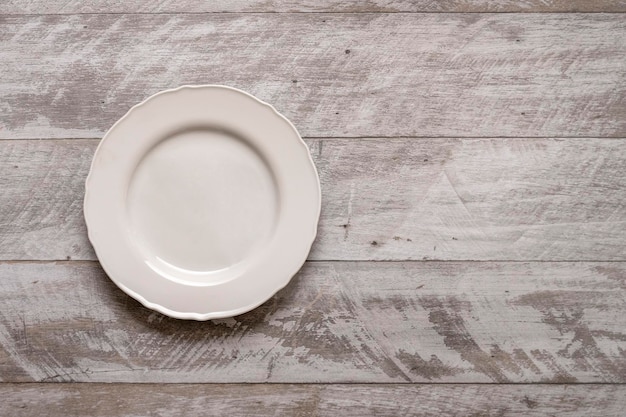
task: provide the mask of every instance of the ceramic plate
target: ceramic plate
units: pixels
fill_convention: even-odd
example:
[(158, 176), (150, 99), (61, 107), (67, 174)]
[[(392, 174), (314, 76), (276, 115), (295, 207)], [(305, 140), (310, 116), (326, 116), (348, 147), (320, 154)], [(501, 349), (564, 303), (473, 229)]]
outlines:
[(304, 263), (316, 234), (321, 198), (318, 176), (307, 147), (292, 124), (271, 106), (240, 90), (222, 86), (186, 86), (156, 94), (133, 108), (106, 133), (95, 154), (87, 181), (84, 209), (90, 239), (105, 271), (120, 288), (149, 308), (176, 318), (203, 320), (233, 316), (257, 307), (286, 285)]

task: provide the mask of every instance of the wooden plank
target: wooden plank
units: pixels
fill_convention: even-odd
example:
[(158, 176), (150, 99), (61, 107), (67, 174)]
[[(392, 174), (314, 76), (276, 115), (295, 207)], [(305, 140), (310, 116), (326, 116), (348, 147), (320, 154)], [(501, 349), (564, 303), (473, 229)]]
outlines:
[[(323, 205), (318, 237), (309, 258), (317, 260), (626, 260), (626, 177), (622, 174), (626, 163), (626, 141), (607, 139), (560, 140), (555, 139), (409, 139), (307, 140), (321, 177)], [(87, 238), (82, 212), (84, 181), (98, 140), (0, 141), (0, 260), (96, 260)]]
[(184, 84), (221, 83), (241, 88), (272, 104), (294, 122), (305, 137), (413, 136), (495, 137), (499, 136), (626, 137), (626, 22), (621, 14), (322, 14), (248, 14), (5, 16), (0, 19), (0, 112), (0, 138), (98, 138), (133, 105), (155, 92)]
[(146, 0), (124, 1), (115, 0), (61, 1), (25, 0), (8, 0), (0, 4), (0, 14), (59, 14), (82, 13), (195, 13), (228, 12), (335, 12), (361, 13), (382, 12), (626, 12), (626, 2), (622, 0), (615, 1), (607, 0), (526, 0), (522, 1), (512, 0), (441, 0), (437, 1), (427, 0), (372, 0), (368, 1), (348, 0), (274, 0), (270, 1), (256, 0), (243, 2), (188, 0), (181, 1), (165, 0), (157, 2)]
[(506, 416), (585, 416), (601, 414), (607, 417), (621, 417), (626, 406), (626, 387), (618, 385), (590, 385), (582, 386), (560, 385), (388, 385), (285, 385), (281, 384), (219, 385), (178, 384), (172, 385), (128, 384), (1, 384), (0, 391), (3, 400), (0, 404), (0, 414), (14, 416), (68, 416), (111, 417), (149, 414), (163, 416), (275, 416), (280, 415), (303, 416), (365, 416), (394, 417), (402, 415), (439, 416), (445, 415)]
[(203, 322), (173, 320), (142, 307), (109, 281), (95, 262), (26, 263), (0, 263), (0, 376), (4, 382), (281, 382), (502, 382), (626, 382), (626, 263), (361, 262), (309, 262), (287, 287), (260, 308), (235, 318)]

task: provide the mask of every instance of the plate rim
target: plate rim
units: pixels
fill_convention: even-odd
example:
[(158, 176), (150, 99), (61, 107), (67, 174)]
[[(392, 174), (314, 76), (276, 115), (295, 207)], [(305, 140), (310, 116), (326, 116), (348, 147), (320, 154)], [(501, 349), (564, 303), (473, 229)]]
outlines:
[[(293, 123), (272, 105), (245, 91), (235, 87), (219, 84), (185, 84), (177, 87), (163, 90), (149, 96), (133, 106), (107, 130), (100, 140), (94, 152), (88, 174), (85, 180), (85, 189), (83, 201), (83, 215), (86, 226), (88, 238), (96, 255), (98, 261), (110, 280), (125, 293), (141, 303), (145, 307), (176, 319), (183, 319), (201, 321), (231, 317), (248, 312), (265, 303), (281, 290), (286, 287), (305, 264), (318, 233), (318, 228), (321, 214), (322, 198), (321, 185), (318, 171), (309, 148)], [(96, 156), (102, 147), (105, 140), (117, 126), (130, 117), (133, 111), (143, 106), (154, 98), (164, 95), (172, 94), (187, 89), (202, 89), (204, 88), (216, 88), (228, 90), (247, 96), (262, 105), (266, 106), (272, 110), (273, 114), (288, 124), (297, 137), (299, 143), (305, 150), (315, 178), (318, 205), (315, 211), (315, 219), (312, 223), (312, 229), (307, 238), (307, 250), (302, 252), (302, 258), (298, 262), (295, 270), (285, 274), (285, 278), (270, 295), (248, 305), (225, 311), (215, 311), (203, 313), (195, 312), (183, 312), (174, 310), (157, 303), (150, 301), (137, 292), (129, 288), (113, 276), (105, 262), (100, 259), (98, 246), (89, 226), (88, 211), (90, 196), (90, 184), (94, 168), (97, 160)]]

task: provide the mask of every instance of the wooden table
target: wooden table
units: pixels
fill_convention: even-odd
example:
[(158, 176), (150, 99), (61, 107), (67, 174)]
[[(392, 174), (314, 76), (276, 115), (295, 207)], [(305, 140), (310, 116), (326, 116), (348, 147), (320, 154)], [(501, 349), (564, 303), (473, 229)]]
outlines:
[[(499, 415), (624, 415), (626, 410), (626, 187), (626, 1), (578, 0), (445, 0), (349, 1), (327, 0), (222, 1), (8, 0), (0, 8), (0, 415), (160, 415)], [(305, 266), (288, 287), (258, 309), (239, 317), (202, 323), (170, 319), (140, 306), (106, 278), (88, 241), (82, 213), (84, 182), (95, 149), (104, 132), (134, 104), (161, 90), (185, 84), (221, 83), (241, 88), (270, 103), (294, 122), (309, 145), (322, 180), (323, 206), (318, 238)]]

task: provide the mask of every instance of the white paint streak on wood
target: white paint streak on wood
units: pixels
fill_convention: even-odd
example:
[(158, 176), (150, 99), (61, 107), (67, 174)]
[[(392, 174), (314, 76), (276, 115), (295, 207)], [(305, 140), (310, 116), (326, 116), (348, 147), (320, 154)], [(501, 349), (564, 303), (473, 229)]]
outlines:
[(173, 0), (162, 0), (157, 2), (146, 0), (123, 1), (117, 0), (5, 0), (0, 6), (0, 13), (7, 14), (104, 13), (195, 13), (218, 12), (374, 12), (622, 12), (626, 11), (626, 2), (622, 0), (613, 1), (607, 0), (496, 0), (381, 0), (270, 0), (233, 1)]
[(626, 137), (626, 85), (626, 25), (621, 14), (322, 14), (87, 15), (3, 17), (0, 21), (0, 108), (6, 117), (0, 118), (0, 138), (99, 138), (128, 108), (154, 93), (183, 84), (220, 83), (242, 88), (270, 103), (294, 122), (304, 136), (323, 137), (401, 136), (571, 136)]
[(355, 382), (389, 383), (394, 382), (545, 382), (556, 383), (601, 382), (625, 383), (626, 319), (626, 263), (587, 262), (560, 263), (437, 262), (309, 262), (287, 287), (260, 308), (232, 319), (213, 322), (193, 322), (170, 319), (146, 309), (117, 289), (94, 262), (34, 263), (0, 263), (0, 323), (6, 331), (0, 341), (0, 352), (8, 352), (0, 365), (0, 373), (6, 382), (46, 381), (51, 382)]
[[(318, 237), (309, 258), (316, 260), (626, 260), (626, 177), (622, 174), (626, 161), (626, 141), (607, 139), (560, 140), (556, 139), (409, 139), (307, 140), (320, 174), (324, 199)], [(2, 220), (0, 238), (0, 260), (94, 260), (95, 256), (87, 239), (82, 210), (84, 182), (98, 140), (57, 140), (51, 141), (0, 141), (0, 216)]]
[[(45, 379), (46, 373), (37, 366), (30, 362), (21, 352), (21, 347), (28, 344), (28, 336), (26, 333), (26, 324), (23, 320), (12, 323), (15, 327), (12, 329), (8, 329), (2, 324), (0, 324), (0, 370), (12, 363), (14, 364), (18, 377), (31, 380), (38, 381)], [(3, 372), (0, 372), (0, 381), (5, 382), (6, 376)]]

